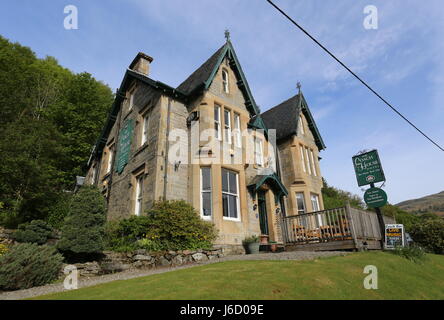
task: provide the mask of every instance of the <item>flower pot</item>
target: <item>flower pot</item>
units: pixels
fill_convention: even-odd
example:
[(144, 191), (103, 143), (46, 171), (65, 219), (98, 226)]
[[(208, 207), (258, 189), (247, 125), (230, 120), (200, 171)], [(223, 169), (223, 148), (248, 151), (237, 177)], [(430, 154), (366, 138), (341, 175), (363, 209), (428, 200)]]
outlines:
[(261, 235), (260, 238), (260, 244), (262, 244), (267, 245), (268, 243), (269, 236), (267, 235)]
[(259, 251), (260, 243), (258, 242), (254, 243), (250, 243), (246, 244), (246, 248), (247, 254), (255, 254), (259, 253)]
[(270, 243), (270, 249), (272, 252), (276, 252), (278, 248), (277, 244), (276, 243), (272, 243), (271, 245)]

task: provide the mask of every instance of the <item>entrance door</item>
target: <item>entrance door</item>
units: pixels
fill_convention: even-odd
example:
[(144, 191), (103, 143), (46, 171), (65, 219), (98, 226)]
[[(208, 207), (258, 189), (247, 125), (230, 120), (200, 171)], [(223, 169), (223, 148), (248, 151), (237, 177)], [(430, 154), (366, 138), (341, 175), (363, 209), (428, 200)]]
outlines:
[(265, 235), (269, 235), (268, 226), (268, 220), (266, 206), (265, 196), (265, 192), (259, 192), (258, 195), (258, 205), (259, 211), (260, 229), (262, 234)]

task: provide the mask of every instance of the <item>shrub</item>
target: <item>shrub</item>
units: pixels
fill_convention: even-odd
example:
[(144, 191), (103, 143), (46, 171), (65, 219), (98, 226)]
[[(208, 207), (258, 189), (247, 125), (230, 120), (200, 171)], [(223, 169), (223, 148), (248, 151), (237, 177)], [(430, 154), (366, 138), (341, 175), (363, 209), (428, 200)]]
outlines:
[(104, 241), (105, 207), (105, 201), (101, 193), (96, 187), (88, 186), (83, 186), (73, 197), (68, 216), (65, 218), (62, 229), (62, 235), (57, 247), (68, 257), (77, 258), (87, 258), (101, 252), (104, 247)]
[(68, 193), (63, 193), (54, 205), (49, 208), (49, 212), (46, 221), (54, 228), (59, 230), (62, 228), (64, 220), (69, 213), (71, 201), (72, 199), (72, 195)]
[(63, 258), (54, 247), (50, 247), (45, 245), (41, 246), (29, 243), (15, 244), (7, 253), (0, 257), (0, 289), (5, 290), (13, 290), (31, 288), (29, 287), (45, 285), (57, 279), (62, 265)]
[(257, 235), (253, 235), (253, 236), (248, 237), (243, 240), (243, 244), (246, 245), (252, 243), (258, 243), (259, 241), (259, 237)]
[(413, 245), (414, 246), (406, 247), (396, 247), (394, 250), (390, 251), (394, 254), (398, 255), (416, 263), (422, 262), (426, 257), (425, 250), (420, 247)]
[(162, 243), (165, 249), (173, 250), (192, 249), (190, 250), (211, 248), (213, 240), (215, 240), (217, 235), (215, 227), (212, 223), (202, 220), (198, 212), (187, 202), (182, 200), (178, 201), (170, 201), (156, 202), (151, 210), (147, 212), (149, 227), (147, 231), (146, 236), (151, 239), (156, 238)]
[(147, 216), (132, 216), (131, 218), (125, 219), (118, 221), (111, 221), (106, 224), (105, 229), (105, 240), (107, 248), (116, 251), (129, 251), (137, 249), (137, 241), (141, 239), (145, 238), (147, 230), (149, 229), (149, 220)]
[(19, 225), (18, 230), (13, 234), (13, 238), (18, 242), (25, 243), (29, 243), (44, 244), (52, 237), (54, 233), (52, 228), (45, 221), (41, 220), (33, 220), (31, 222)]
[(116, 251), (125, 251), (142, 247), (150, 251), (196, 249), (206, 249), (212, 247), (212, 242), (216, 237), (216, 231), (213, 224), (202, 220), (197, 212), (191, 205), (184, 201), (164, 201), (155, 203), (152, 209), (148, 211), (146, 216), (133, 217), (117, 222), (112, 222), (107, 224), (107, 243), (109, 248)]
[(145, 238), (138, 240), (136, 243), (137, 247), (141, 249), (146, 249), (146, 250), (155, 252), (156, 251), (161, 251), (165, 249), (165, 248), (161, 242), (157, 239), (154, 239)]
[(1, 244), (0, 242), (0, 256), (1, 256), (7, 253), (8, 252), (8, 248), (5, 244)]
[(413, 225), (410, 234), (414, 241), (421, 246), (434, 253), (439, 254), (444, 253), (444, 220), (440, 218), (436, 219), (425, 219)]

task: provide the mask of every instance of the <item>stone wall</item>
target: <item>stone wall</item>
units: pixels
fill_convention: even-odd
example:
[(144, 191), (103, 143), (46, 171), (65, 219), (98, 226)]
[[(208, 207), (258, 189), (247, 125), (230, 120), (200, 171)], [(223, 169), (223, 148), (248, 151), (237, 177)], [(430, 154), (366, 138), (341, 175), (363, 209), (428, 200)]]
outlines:
[[(150, 269), (166, 267), (171, 267), (207, 261), (222, 257), (228, 254), (239, 253), (245, 253), (238, 248), (230, 250), (226, 248), (215, 248), (211, 250), (197, 250), (193, 251), (189, 250), (161, 252), (149, 252), (143, 249), (136, 250), (129, 253), (122, 253), (107, 251), (101, 260), (91, 262), (75, 264), (79, 272), (79, 276), (87, 277), (138, 269)], [(62, 266), (62, 270), (65, 268), (66, 264)]]

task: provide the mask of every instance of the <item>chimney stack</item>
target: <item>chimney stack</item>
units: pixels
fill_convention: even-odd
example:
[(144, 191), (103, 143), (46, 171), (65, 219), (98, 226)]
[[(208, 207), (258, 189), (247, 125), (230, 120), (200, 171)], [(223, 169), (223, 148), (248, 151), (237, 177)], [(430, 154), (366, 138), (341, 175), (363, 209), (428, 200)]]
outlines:
[(148, 77), (149, 75), (150, 68), (150, 64), (153, 60), (153, 58), (145, 54), (146, 53), (139, 52), (130, 65), (129, 68), (130, 69), (134, 71), (138, 72)]

